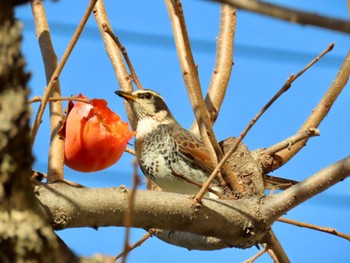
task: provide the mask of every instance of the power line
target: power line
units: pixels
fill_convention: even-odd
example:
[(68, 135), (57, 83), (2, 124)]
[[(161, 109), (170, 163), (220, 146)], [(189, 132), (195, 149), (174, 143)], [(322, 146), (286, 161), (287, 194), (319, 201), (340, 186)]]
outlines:
[[(241, 44), (235, 44), (235, 55), (243, 57), (264, 60), (271, 60), (283, 62), (304, 64), (318, 55), (317, 53), (305, 52), (284, 49), (280, 49)], [(124, 44), (140, 45), (160, 49), (158, 48), (175, 50), (175, 45), (172, 35), (164, 35), (149, 33), (138, 32), (116, 29), (115, 31)], [(195, 38), (191, 38), (191, 44), (194, 52), (215, 54), (216, 44), (214, 40), (208, 40)], [(51, 33), (68, 37), (71, 36), (76, 28), (76, 26), (71, 24), (64, 24), (60, 22), (50, 22)], [(316, 65), (329, 68), (339, 68), (343, 60), (342, 56), (333, 55), (329, 54)], [(98, 28), (91, 26), (86, 26), (81, 37), (83, 39), (96, 40), (100, 40), (100, 34)], [(22, 19), (25, 26), (23, 30), (35, 32), (34, 22), (31, 19)]]

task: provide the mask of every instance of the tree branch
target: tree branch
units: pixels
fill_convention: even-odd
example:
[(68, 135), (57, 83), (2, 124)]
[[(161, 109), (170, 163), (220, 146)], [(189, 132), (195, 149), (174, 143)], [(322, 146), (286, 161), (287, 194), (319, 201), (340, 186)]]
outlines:
[[(215, 167), (223, 157), (223, 154), (214, 134), (208, 112), (204, 101), (197, 70), (192, 53), (183, 13), (182, 6), (179, 0), (165, 0), (172, 26), (179, 60), (187, 90), (197, 122), (201, 137), (210, 157), (211, 158)], [(233, 175), (231, 171), (225, 163), (222, 167), (228, 180), (223, 180), (219, 169), (203, 185), (195, 199), (198, 200), (205, 194), (213, 179), (217, 176), (224, 187), (227, 181), (230, 185), (231, 189), (244, 194), (244, 187), (238, 182), (237, 177)]]
[(269, 223), (271, 223), (276, 220), (290, 210), (303, 202), (320, 193), (327, 189), (333, 185), (350, 176), (350, 156), (349, 156), (323, 169), (301, 182), (272, 197), (266, 197), (261, 210), (262, 214), (266, 217)]
[(328, 29), (345, 33), (350, 34), (350, 22), (340, 19), (323, 16), (317, 14), (305, 12), (277, 5), (259, 1), (251, 0), (213, 0), (218, 2), (225, 3), (231, 6), (269, 16), (294, 23), (298, 23), (304, 25), (310, 25)]
[(67, 61), (75, 45), (79, 38), (95, 4), (97, 0), (90, 0), (89, 4), (80, 22), (69, 43), (59, 63), (54, 71), (46, 88), (45, 89), (44, 94), (37, 113), (33, 123), (31, 133), (32, 143), (31, 147), (33, 147), (34, 142), (45, 110), (48, 100), (51, 95), (65, 64)]
[(140, 182), (139, 176), (138, 173), (138, 167), (136, 159), (134, 159), (134, 163), (133, 181), (132, 188), (129, 194), (128, 199), (128, 209), (125, 215), (124, 220), (125, 229), (124, 248), (122, 254), (122, 263), (125, 263), (129, 252), (131, 247), (129, 242), (130, 236), (130, 227), (132, 226), (133, 216), (133, 209), (135, 198), (136, 191)]
[[(58, 131), (61, 127), (64, 118), (61, 101), (49, 101), (50, 109), (50, 125), (51, 137), (48, 161), (47, 180), (50, 182), (58, 180), (64, 180), (64, 140), (59, 138)], [(41, 52), (44, 64), (46, 78), (47, 84), (48, 84), (57, 66), (57, 57), (54, 50), (51, 39), (49, 26), (42, 0), (33, 0), (31, 3), (32, 11), (35, 23), (36, 31), (36, 35), (38, 39)], [(51, 94), (52, 97), (60, 97), (61, 95), (59, 80), (57, 79)]]
[(284, 149), (289, 149), (296, 143), (302, 140), (307, 139), (314, 136), (319, 136), (320, 134), (319, 129), (310, 128), (302, 132), (300, 132), (278, 143), (267, 148), (262, 151), (262, 154), (272, 155)]
[[(229, 246), (245, 248), (258, 243), (265, 235), (264, 230), (269, 227), (262, 221), (257, 210), (259, 206), (257, 197), (244, 200), (214, 200), (203, 198), (203, 205), (191, 206), (192, 201), (190, 196), (166, 192), (138, 190), (135, 195), (132, 226), (145, 229), (156, 228), (173, 230), (198, 234), (204, 236), (219, 238)], [(36, 195), (48, 219), (53, 225), (55, 229), (78, 227), (123, 226), (125, 214), (128, 210), (128, 190), (116, 188), (93, 189), (72, 187), (64, 183), (54, 183), (47, 185), (37, 186), (35, 190)]]
[(314, 230), (319, 231), (333, 235), (346, 239), (348, 241), (350, 241), (350, 235), (342, 232), (340, 232), (333, 228), (329, 227), (323, 227), (312, 224), (307, 223), (294, 220), (286, 218), (282, 218), (282, 217), (276, 220), (283, 223), (285, 223), (290, 224), (296, 226), (304, 228), (308, 228)]
[(119, 39), (113, 32), (111, 28), (109, 28), (107, 24), (102, 24), (102, 26), (104, 30), (114, 41), (117, 45), (120, 51), (121, 51), (125, 61), (127, 64), (130, 71), (130, 75), (132, 79), (133, 83), (134, 82), (138, 89), (143, 89), (143, 88), (138, 78), (133, 66), (129, 57), (126, 49), (122, 44)]
[[(346, 57), (335, 79), (323, 97), (318, 104), (309, 117), (301, 127), (298, 132), (302, 132), (310, 128), (317, 128), (322, 121), (328, 113), (339, 95), (345, 86), (349, 78), (350, 72), (350, 51)], [(276, 155), (280, 161), (277, 167), (273, 167), (276, 169), (289, 161), (296, 153), (300, 151), (307, 141), (307, 139), (305, 139), (295, 144), (289, 149), (285, 149), (277, 153)]]
[[(267, 246), (268, 253), (270, 249), (271, 250), (276, 258), (278, 263), (289, 263), (290, 261), (281, 244), (272, 230), (270, 230), (265, 237), (265, 241)], [(270, 256), (272, 255), (269, 252)]]
[[(142, 238), (132, 245), (128, 247), (128, 251), (127, 249), (126, 253), (129, 253), (136, 248), (140, 246), (147, 240), (151, 237), (152, 237), (152, 234), (149, 232), (147, 232)], [(116, 256), (114, 258), (115, 261), (122, 257), (124, 257), (125, 253), (125, 250), (124, 250)]]
[(212, 130), (208, 112), (204, 101), (199, 78), (197, 65), (195, 64), (188, 35), (184, 16), (182, 6), (180, 0), (165, 0), (165, 2), (169, 15), (174, 35), (175, 42), (179, 60), (182, 71), (185, 84), (192, 106), (202, 139), (215, 166), (218, 158), (217, 156), (218, 148), (218, 142), (214, 143), (217, 145), (216, 149), (211, 140), (216, 140)]
[[(227, 5), (223, 4), (221, 5), (220, 28), (219, 34), (217, 39), (216, 58), (216, 62), (211, 79), (205, 101), (207, 107), (211, 122), (214, 123), (218, 115), (226, 93), (231, 74), (233, 62), (234, 37), (236, 25), (236, 10)], [(198, 133), (198, 127), (196, 121), (192, 126), (191, 131)]]
[[(95, 7), (94, 12), (93, 10), (95, 19), (100, 31), (103, 41), (105, 45), (106, 51), (111, 61), (113, 67), (121, 90), (129, 92), (133, 91), (132, 81), (128, 73), (125, 65), (123, 59), (123, 57), (116, 43), (110, 35), (106, 32), (104, 28), (107, 27), (110, 29), (112, 29), (104, 4), (104, 0), (98, 0)], [(124, 103), (129, 121), (134, 131), (136, 128), (137, 121), (133, 112), (128, 103), (124, 102)]]

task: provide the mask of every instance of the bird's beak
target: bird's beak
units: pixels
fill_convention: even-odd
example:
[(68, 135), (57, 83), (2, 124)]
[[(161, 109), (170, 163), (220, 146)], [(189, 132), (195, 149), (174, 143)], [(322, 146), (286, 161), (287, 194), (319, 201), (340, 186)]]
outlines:
[(116, 93), (115, 94), (123, 98), (128, 101), (136, 101), (136, 99), (137, 97), (132, 94), (128, 92), (118, 90), (114, 92)]

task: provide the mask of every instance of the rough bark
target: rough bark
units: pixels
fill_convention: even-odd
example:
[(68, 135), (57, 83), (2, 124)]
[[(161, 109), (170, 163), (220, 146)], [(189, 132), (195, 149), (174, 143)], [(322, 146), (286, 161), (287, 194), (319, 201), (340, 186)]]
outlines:
[[(193, 233), (209, 237), (218, 237), (228, 246), (246, 248), (259, 243), (269, 227), (265, 223), (259, 212), (259, 198), (253, 197), (236, 200), (222, 200), (202, 199), (202, 205), (193, 206), (191, 196), (166, 192), (138, 190), (135, 195), (135, 201), (133, 205), (133, 227), (148, 229), (153, 228), (174, 230)], [(125, 214), (128, 210), (128, 190), (124, 188), (76, 188), (64, 183), (57, 182), (49, 185), (38, 186), (35, 191), (38, 198), (49, 220), (56, 229), (80, 227), (123, 226)]]
[(30, 182), (31, 166), (33, 159), (31, 153), (29, 123), (29, 107), (27, 102), (28, 89), (26, 85), (30, 75), (24, 71), (25, 61), (20, 52), (21, 38), (21, 24), (13, 19), (13, 6), (11, 1), (0, 1), (0, 8), (0, 262), (71, 262), (75, 257), (57, 237), (40, 212), (37, 205)]

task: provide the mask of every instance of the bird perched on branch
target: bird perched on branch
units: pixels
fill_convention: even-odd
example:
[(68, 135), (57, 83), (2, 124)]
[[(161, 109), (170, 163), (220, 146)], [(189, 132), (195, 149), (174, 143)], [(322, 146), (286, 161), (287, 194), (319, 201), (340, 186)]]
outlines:
[[(130, 105), (138, 120), (135, 141), (135, 152), (141, 169), (146, 176), (157, 184), (162, 190), (172, 192), (188, 194), (193, 194), (197, 193), (201, 186), (208, 178), (214, 168), (212, 163), (202, 141), (196, 136), (182, 127), (175, 119), (161, 96), (153, 90), (138, 90), (131, 93), (120, 91), (116, 91), (117, 95), (125, 99)], [(214, 181), (211, 192), (221, 192), (220, 187), (215, 186), (218, 182)]]
[[(116, 91), (115, 93), (126, 100), (130, 105), (138, 121), (137, 125), (135, 143), (135, 150), (137, 159), (143, 173), (164, 191), (188, 194), (196, 194), (202, 185), (208, 178), (215, 168), (201, 139), (181, 126), (172, 115), (163, 98), (155, 91), (143, 89), (135, 91), (131, 93), (122, 91)], [(209, 190), (209, 196), (214, 197), (220, 197), (223, 190), (220, 186), (218, 180), (214, 180), (213, 184)], [(287, 179), (282, 179), (284, 183)]]

